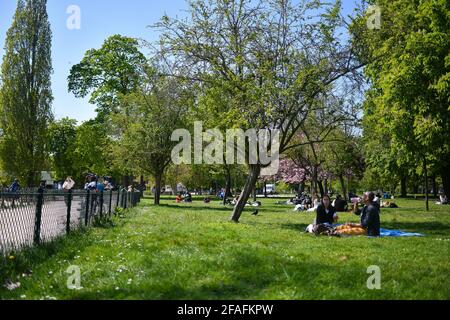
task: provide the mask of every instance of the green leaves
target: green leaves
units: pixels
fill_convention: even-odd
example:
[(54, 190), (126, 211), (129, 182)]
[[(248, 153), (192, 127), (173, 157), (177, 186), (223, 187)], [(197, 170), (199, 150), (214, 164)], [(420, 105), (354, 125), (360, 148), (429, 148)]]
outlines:
[[(450, 138), (450, 114), (448, 109), (450, 94), (448, 87), (449, 71), (450, 31), (450, 4), (444, 0), (411, 1), (403, 0), (393, 2), (385, 0), (376, 2), (382, 8), (383, 28), (376, 32), (363, 31), (359, 28), (359, 33), (354, 32), (354, 38), (367, 46), (360, 52), (362, 61), (373, 61), (366, 67), (366, 74), (373, 86), (366, 96), (366, 109), (364, 123), (369, 162), (372, 166), (388, 168), (387, 172), (403, 174), (406, 170), (414, 171), (423, 164), (416, 159), (426, 158), (444, 168), (450, 155), (448, 151)], [(355, 23), (354, 28), (363, 23), (365, 17), (361, 16)], [(378, 139), (381, 148), (374, 148)]]
[(82, 61), (78, 64), (72, 67), (68, 80), (68, 86), (69, 92), (73, 92), (76, 97), (84, 97), (91, 94), (90, 102), (97, 105), (99, 114), (99, 118), (101, 121), (117, 108), (119, 102), (118, 98), (120, 94), (128, 94), (134, 91), (139, 85), (139, 74), (146, 64), (146, 58), (138, 49), (139, 44), (137, 40), (119, 35), (115, 35), (107, 38), (100, 49), (92, 49), (87, 51)]
[(48, 125), (53, 118), (51, 107), (52, 100), (51, 83), (52, 66), (51, 57), (51, 32), (46, 9), (46, 0), (25, 1), (19, 0), (12, 25), (6, 34), (5, 53), (1, 69), (1, 87), (0, 91), (2, 116), (0, 122), (2, 137), (0, 147), (0, 156), (3, 168), (10, 177), (17, 177), (21, 179), (23, 185), (36, 185), (38, 177), (37, 173), (48, 169), (47, 157), (48, 145), (46, 140)]

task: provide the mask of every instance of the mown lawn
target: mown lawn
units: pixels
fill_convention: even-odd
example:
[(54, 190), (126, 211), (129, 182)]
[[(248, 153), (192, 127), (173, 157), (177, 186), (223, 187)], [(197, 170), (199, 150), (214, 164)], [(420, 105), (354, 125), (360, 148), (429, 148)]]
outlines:
[[(433, 204), (429, 213), (425, 213), (423, 201), (397, 200), (402, 209), (383, 209), (382, 214), (383, 227), (427, 234), (422, 238), (388, 238), (372, 239), (363, 237), (347, 238), (315, 237), (302, 232), (315, 216), (311, 213), (294, 213), (291, 207), (275, 204), (275, 200), (265, 200), (258, 217), (251, 216), (251, 209), (243, 215), (240, 225), (228, 222), (231, 208), (223, 208), (218, 202), (206, 205), (199, 201), (193, 205), (175, 204), (173, 200), (165, 198), (161, 207), (152, 207), (150, 198), (145, 200), (140, 206), (126, 213), (124, 217), (114, 219), (115, 226), (92, 229), (84, 233), (76, 234), (49, 245), (20, 254), (1, 266), (0, 280), (4, 283), (9, 279), (21, 284), (20, 288), (10, 291), (1, 286), (0, 298), (5, 299), (276, 299), (450, 299), (450, 206), (442, 207)], [(369, 290), (366, 285), (368, 277), (367, 268), (372, 265), (380, 266), (382, 275), (381, 290)], [(67, 268), (72, 265), (80, 266), (82, 290), (67, 290)], [(355, 215), (342, 214), (341, 222), (359, 220)]]

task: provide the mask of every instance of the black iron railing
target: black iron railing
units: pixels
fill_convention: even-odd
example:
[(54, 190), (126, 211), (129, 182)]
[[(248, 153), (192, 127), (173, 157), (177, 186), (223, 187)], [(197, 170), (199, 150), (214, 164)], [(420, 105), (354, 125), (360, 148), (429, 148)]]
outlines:
[(90, 227), (95, 219), (112, 217), (115, 213), (117, 208), (130, 208), (136, 206), (142, 198), (142, 191), (128, 191), (121, 188), (117, 191), (103, 191), (103, 192), (84, 190), (61, 191), (57, 190), (27, 190), (14, 193), (10, 192), (0, 192), (0, 256), (5, 255), (13, 251), (19, 251), (24, 248), (38, 245), (42, 243), (48, 242), (82, 227)]

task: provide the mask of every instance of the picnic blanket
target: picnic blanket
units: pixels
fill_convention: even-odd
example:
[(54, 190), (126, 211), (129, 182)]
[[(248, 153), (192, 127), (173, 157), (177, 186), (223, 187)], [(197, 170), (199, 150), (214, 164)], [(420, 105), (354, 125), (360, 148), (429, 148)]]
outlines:
[[(425, 236), (424, 234), (416, 233), (410, 233), (399, 230), (392, 230), (380, 228), (380, 237), (421, 237)], [(337, 224), (339, 225), (334, 225), (335, 228), (342, 225), (343, 224)]]
[(396, 230), (380, 229), (380, 236), (383, 237), (422, 237), (425, 235), (418, 233), (412, 233), (404, 232), (400, 230)]

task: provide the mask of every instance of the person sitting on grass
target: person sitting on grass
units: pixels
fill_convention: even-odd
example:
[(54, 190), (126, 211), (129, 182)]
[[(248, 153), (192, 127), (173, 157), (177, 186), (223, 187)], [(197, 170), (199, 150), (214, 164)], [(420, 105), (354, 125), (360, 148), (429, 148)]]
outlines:
[(336, 210), (336, 212), (347, 212), (348, 210), (348, 205), (347, 201), (344, 200), (341, 195), (338, 195), (333, 204), (333, 205)]
[(360, 226), (353, 226), (356, 227), (361, 227), (367, 231), (367, 235), (372, 237), (376, 237), (380, 236), (380, 210), (378, 206), (374, 201), (375, 195), (373, 192), (366, 192), (363, 197), (363, 201), (365, 205), (362, 210), (358, 208), (358, 203), (354, 203), (354, 210), (353, 210), (356, 215), (361, 216), (361, 222)]
[(337, 216), (335, 208), (331, 205), (331, 200), (329, 196), (325, 195), (322, 199), (322, 201), (317, 208), (317, 214), (315, 224), (327, 224), (332, 225), (338, 221), (338, 216)]
[(187, 203), (192, 203), (192, 196), (190, 192), (186, 192), (184, 199), (184, 202)]
[(440, 196), (440, 201), (435, 204), (439, 205), (444, 205), (449, 204), (447, 197), (444, 193), (441, 193)]

